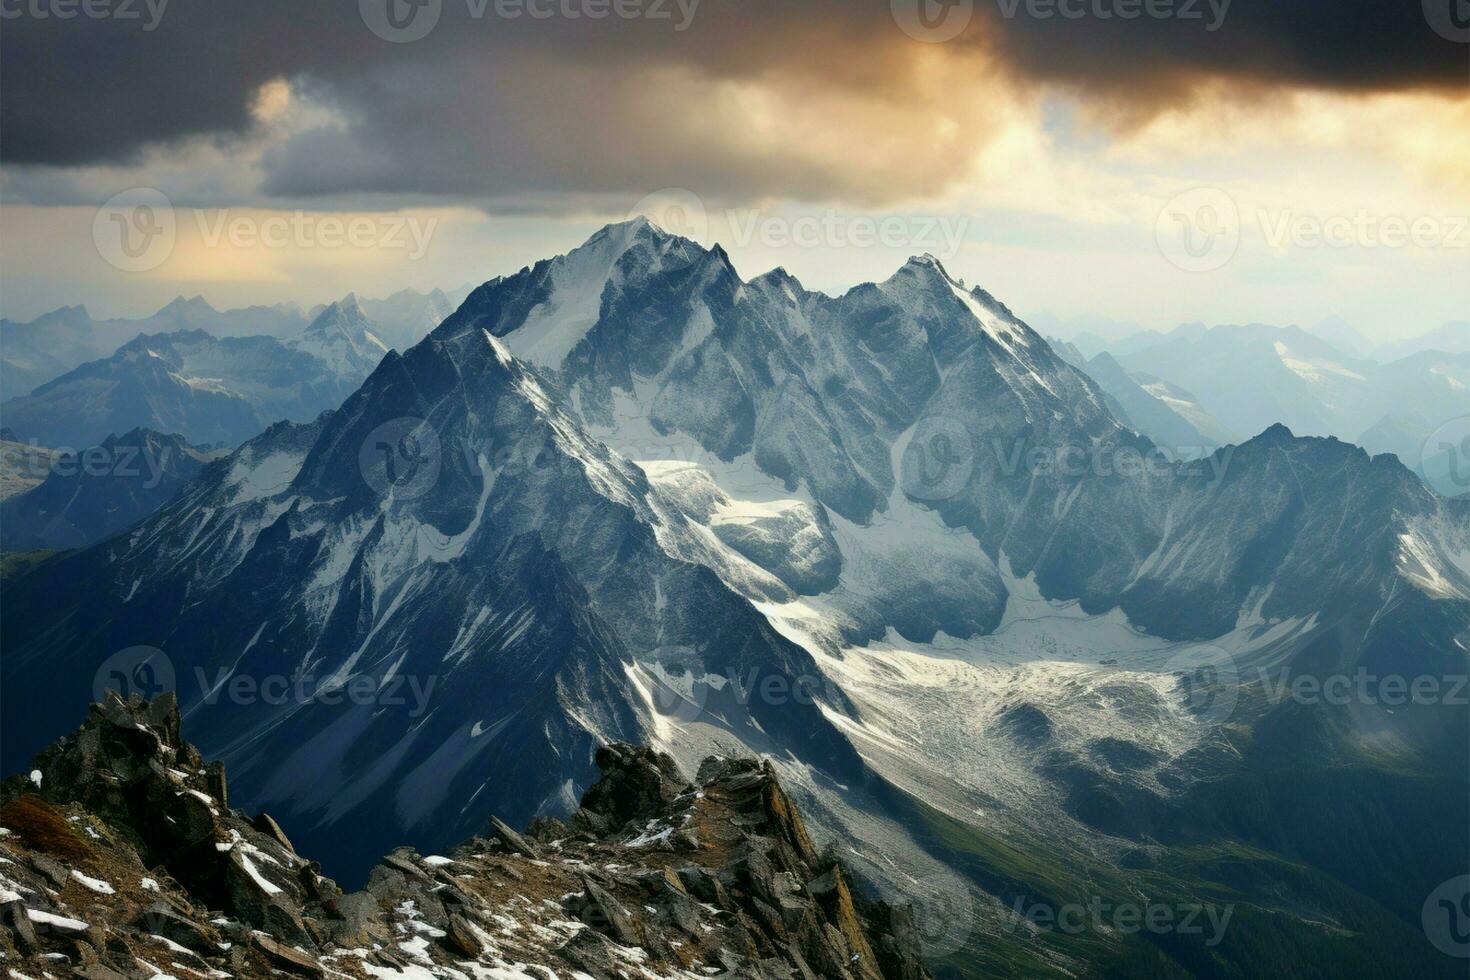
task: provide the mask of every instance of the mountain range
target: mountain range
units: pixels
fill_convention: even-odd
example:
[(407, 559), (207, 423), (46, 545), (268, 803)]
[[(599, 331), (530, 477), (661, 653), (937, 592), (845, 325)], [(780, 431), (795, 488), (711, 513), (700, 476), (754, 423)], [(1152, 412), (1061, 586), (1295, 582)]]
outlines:
[[(1300, 438), (1273, 416), (1248, 441), (1179, 463), (1116, 412), (1122, 403), (983, 289), (966, 286), (930, 255), (836, 297), (809, 291), (782, 269), (743, 280), (727, 256), (638, 220), (605, 228), (576, 250), (482, 285), (415, 347), (389, 353), (339, 407), (307, 422), (279, 422), (213, 464), (132, 533), (43, 563), (7, 586), (1, 627), (6, 690), (36, 691), (3, 718), (6, 771), (80, 719), (101, 675), (176, 689), (193, 741), (231, 767), (233, 794), (290, 822), (306, 849), (349, 881), (399, 842), (430, 850), (467, 836), (495, 813), (514, 821), (570, 812), (596, 777), (596, 747), (621, 740), (653, 745), (691, 770), (703, 756), (755, 751), (769, 757), (816, 833), (892, 894), (958, 908), (929, 945), (952, 975), (1244, 975), (1280, 968), (1353, 976), (1452, 975), (1417, 923), (1424, 898), (1470, 860), (1470, 720), (1461, 700), (1329, 703), (1281, 696), (1277, 679), (1399, 674), (1444, 684), (1465, 673), (1470, 619), (1470, 502), (1439, 498), (1399, 462), (1330, 438)], [(1208, 896), (1235, 916), (1216, 944), (1180, 931), (1052, 930), (1024, 911), (1140, 897), (1176, 906)], [(1220, 385), (1157, 374), (1192, 391), (1211, 414)], [(1305, 340), (1284, 355), (1335, 375)], [(1311, 419), (1290, 385), (1274, 404)], [(1184, 368), (1186, 355), (1166, 349), (1152, 363)], [(265, 698), (266, 678), (295, 694)]]
[[(24, 323), (0, 318), (0, 399), (20, 396), (88, 362), (106, 358), (140, 335), (201, 331), (215, 338), (268, 336), (284, 342), (295, 339), (327, 309), (326, 304), (307, 311), (292, 303), (218, 311), (199, 295), (187, 300), (181, 295), (146, 319), (94, 319), (83, 306), (63, 307)], [(468, 288), (447, 293), (436, 289), (424, 294), (407, 288), (380, 300), (345, 297), (339, 304), (361, 306), (373, 332), (388, 346), (403, 350), (415, 343), (455, 308)]]
[(306, 420), (340, 403), (370, 373), (387, 350), (354, 297), (324, 308), (304, 331), (285, 343), (268, 336), (218, 338), (199, 329), (140, 336), (120, 347), (112, 356), (87, 363), (35, 389), (32, 393), (0, 404), (5, 423), (26, 439), (50, 447), (96, 446), (112, 435), (140, 428), (180, 434), (192, 442), (237, 445), (279, 419)]
[[(1454, 321), (1412, 342), (1374, 345), (1342, 319), (1328, 319), (1307, 330), (1261, 324), (1208, 327), (1201, 323), (1184, 324), (1169, 333), (1129, 330), (1126, 325), (1093, 319), (1068, 323), (1095, 326), (1103, 335), (1085, 329), (1072, 340), (1051, 338), (1052, 345), (1075, 366), (1090, 374), (1119, 404), (1115, 407), (1130, 424), (1164, 447), (1221, 444), (1280, 420), (1302, 434), (1330, 435), (1362, 446), (1371, 453), (1393, 453), (1437, 491), (1451, 497), (1467, 493), (1461, 444), (1470, 433), (1467, 392), (1470, 381), (1470, 327)], [(1180, 425), (1179, 415), (1194, 427)]]
[[(1386, 362), (1429, 351), (1452, 354), (1470, 352), (1470, 321), (1453, 320), (1414, 336), (1383, 342), (1374, 341), (1344, 318), (1334, 315), (1301, 330), (1334, 346), (1341, 354), (1356, 359)], [(1032, 319), (1037, 328), (1073, 344), (1089, 358), (1107, 350), (1119, 355), (1132, 353), (1165, 341), (1172, 336), (1182, 333), (1200, 334), (1208, 328), (1200, 322), (1183, 324), (1169, 332), (1146, 329), (1139, 325), (1095, 315), (1062, 317), (1043, 312)]]

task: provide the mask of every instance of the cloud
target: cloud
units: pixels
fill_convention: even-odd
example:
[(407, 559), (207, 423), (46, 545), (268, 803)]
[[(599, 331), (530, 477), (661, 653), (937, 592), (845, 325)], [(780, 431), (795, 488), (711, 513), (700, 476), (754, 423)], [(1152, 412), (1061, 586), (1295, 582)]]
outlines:
[[(356, 0), (173, 0), (151, 31), (135, 20), (19, 16), (0, 33), (0, 161), (27, 172), (7, 182), (41, 202), (62, 188), (37, 170), (140, 168), (184, 154), (216, 157), (220, 192), (276, 201), (470, 200), (494, 211), (638, 198), (662, 186), (689, 186), (714, 200), (747, 201), (771, 196), (872, 205), (937, 197), (973, 179), (977, 163), (1053, 85), (1081, 100), (1089, 116), (1125, 134), (1203, 98), (1253, 98), (1266, 86), (1283, 84), (1344, 92), (1446, 90), (1464, 83), (1464, 49), (1433, 32), (1417, 5), (1363, 0), (1147, 0), (1177, 16), (1123, 20), (1116, 14), (1133, 0), (959, 0), (954, 10), (970, 12), (963, 32), (946, 44), (925, 44), (901, 30), (889, 2), (739, 0), (484, 0), (441, 0), (434, 29), (414, 43), (390, 43), (370, 31)], [(532, 17), (530, 9), (583, 12), (583, 17)], [(589, 11), (620, 9), (646, 16), (588, 18)]]

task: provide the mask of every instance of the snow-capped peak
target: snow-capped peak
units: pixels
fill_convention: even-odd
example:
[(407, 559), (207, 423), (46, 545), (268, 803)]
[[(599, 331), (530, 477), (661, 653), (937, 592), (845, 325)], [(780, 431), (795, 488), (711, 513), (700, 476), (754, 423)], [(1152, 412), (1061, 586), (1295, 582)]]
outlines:
[(363, 375), (371, 370), (389, 349), (371, 330), (371, 324), (355, 294), (349, 293), (346, 297), (327, 306), (290, 347), (319, 356), (335, 373)]
[[(567, 356), (599, 320), (605, 291), (623, 286), (622, 275), (635, 274), (640, 280), (659, 273), (672, 253), (685, 260), (705, 251), (697, 244), (666, 232), (643, 216), (605, 226), (580, 246), (537, 267), (546, 297), (533, 308), (522, 325), (502, 338), (513, 355), (544, 368), (559, 368)], [(623, 256), (634, 251), (640, 252), (636, 262), (627, 263), (628, 273), (619, 270)]]

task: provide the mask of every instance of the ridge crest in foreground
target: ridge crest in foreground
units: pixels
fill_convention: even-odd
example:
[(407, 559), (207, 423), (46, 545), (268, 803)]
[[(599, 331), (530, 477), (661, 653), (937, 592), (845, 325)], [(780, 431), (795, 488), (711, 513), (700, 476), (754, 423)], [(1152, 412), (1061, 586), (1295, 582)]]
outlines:
[(149, 702), (108, 692), (80, 729), (38, 754), (31, 772), (1, 784), (0, 942), (7, 964), (29, 975), (56, 975), (59, 968), (95, 980), (171, 975), (260, 976), (543, 979), (547, 976), (875, 980), (928, 978), (911, 912), (868, 899), (851, 885), (842, 864), (817, 852), (769, 764), (753, 759), (708, 758), (691, 784), (668, 755), (626, 745), (604, 745), (595, 758), (602, 773), (569, 821), (540, 818), (524, 836), (492, 817), (489, 829), (445, 855), (422, 856), (404, 847), (384, 858), (362, 892), (345, 893), (296, 850), (272, 817), (229, 810), (226, 773), (181, 738), (178, 705), (171, 693)]

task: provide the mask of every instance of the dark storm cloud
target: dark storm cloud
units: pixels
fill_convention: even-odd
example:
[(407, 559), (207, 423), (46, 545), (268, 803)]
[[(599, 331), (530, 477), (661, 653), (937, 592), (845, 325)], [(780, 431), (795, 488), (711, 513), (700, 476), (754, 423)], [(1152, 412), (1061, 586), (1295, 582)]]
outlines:
[[(0, 159), (9, 164), (68, 165), (127, 161), (148, 147), (188, 138), (230, 139), (250, 134), (252, 101), (260, 85), (279, 76), (339, 110), (341, 125), (300, 135), (265, 158), (265, 189), (282, 197), (368, 192), (493, 196), (547, 191), (598, 192), (699, 181), (728, 193), (882, 194), (817, 155), (781, 154), (719, 128), (719, 113), (706, 111), (723, 83), (767, 85), (784, 93), (778, 113), (845, 94), (891, 104), (913, 97), (915, 53), (984, 50), (1021, 83), (1062, 82), (1082, 94), (1136, 113), (1184, 96), (1204, 76), (1250, 85), (1279, 82), (1348, 90), (1465, 89), (1468, 49), (1432, 31), (1418, 0), (1233, 0), (1172, 0), (1170, 18), (1149, 17), (1165, 0), (1131, 0), (1145, 15), (1122, 19), (1128, 0), (923, 0), (931, 13), (967, 16), (967, 29), (945, 45), (923, 45), (900, 30), (888, 0), (655, 0), (663, 17), (587, 19), (504, 17), (474, 0), (445, 0), (435, 29), (415, 43), (387, 43), (366, 28), (357, 0), (170, 0), (86, 0), (105, 10), (126, 2), (136, 17), (92, 16), (76, 12), (83, 0), (0, 0)], [(981, 102), (988, 90), (965, 73), (974, 61), (952, 58), (952, 100)], [(909, 147), (929, 155), (934, 173), (913, 181), (943, 183), (948, 173), (939, 150), (962, 151), (963, 145)], [(532, 0), (585, 11), (599, 0)], [(1202, 19), (1179, 15), (1187, 3)]]
[(992, 17), (999, 54), (1026, 76), (1070, 83), (1144, 106), (1173, 98), (1193, 80), (1206, 75), (1261, 85), (1281, 83), (1353, 92), (1423, 89), (1465, 92), (1470, 84), (1470, 48), (1436, 32), (1435, 23), (1454, 33), (1453, 25), (1465, 19), (1465, 0), (1241, 0), (1158, 0), (1159, 16), (1150, 16), (1151, 0), (1136, 2), (1129, 20), (1118, 15), (1127, 0), (1059, 0), (1058, 5), (1085, 12), (1080, 16), (1030, 16), (1027, 1), (996, 0), (999, 18)]

